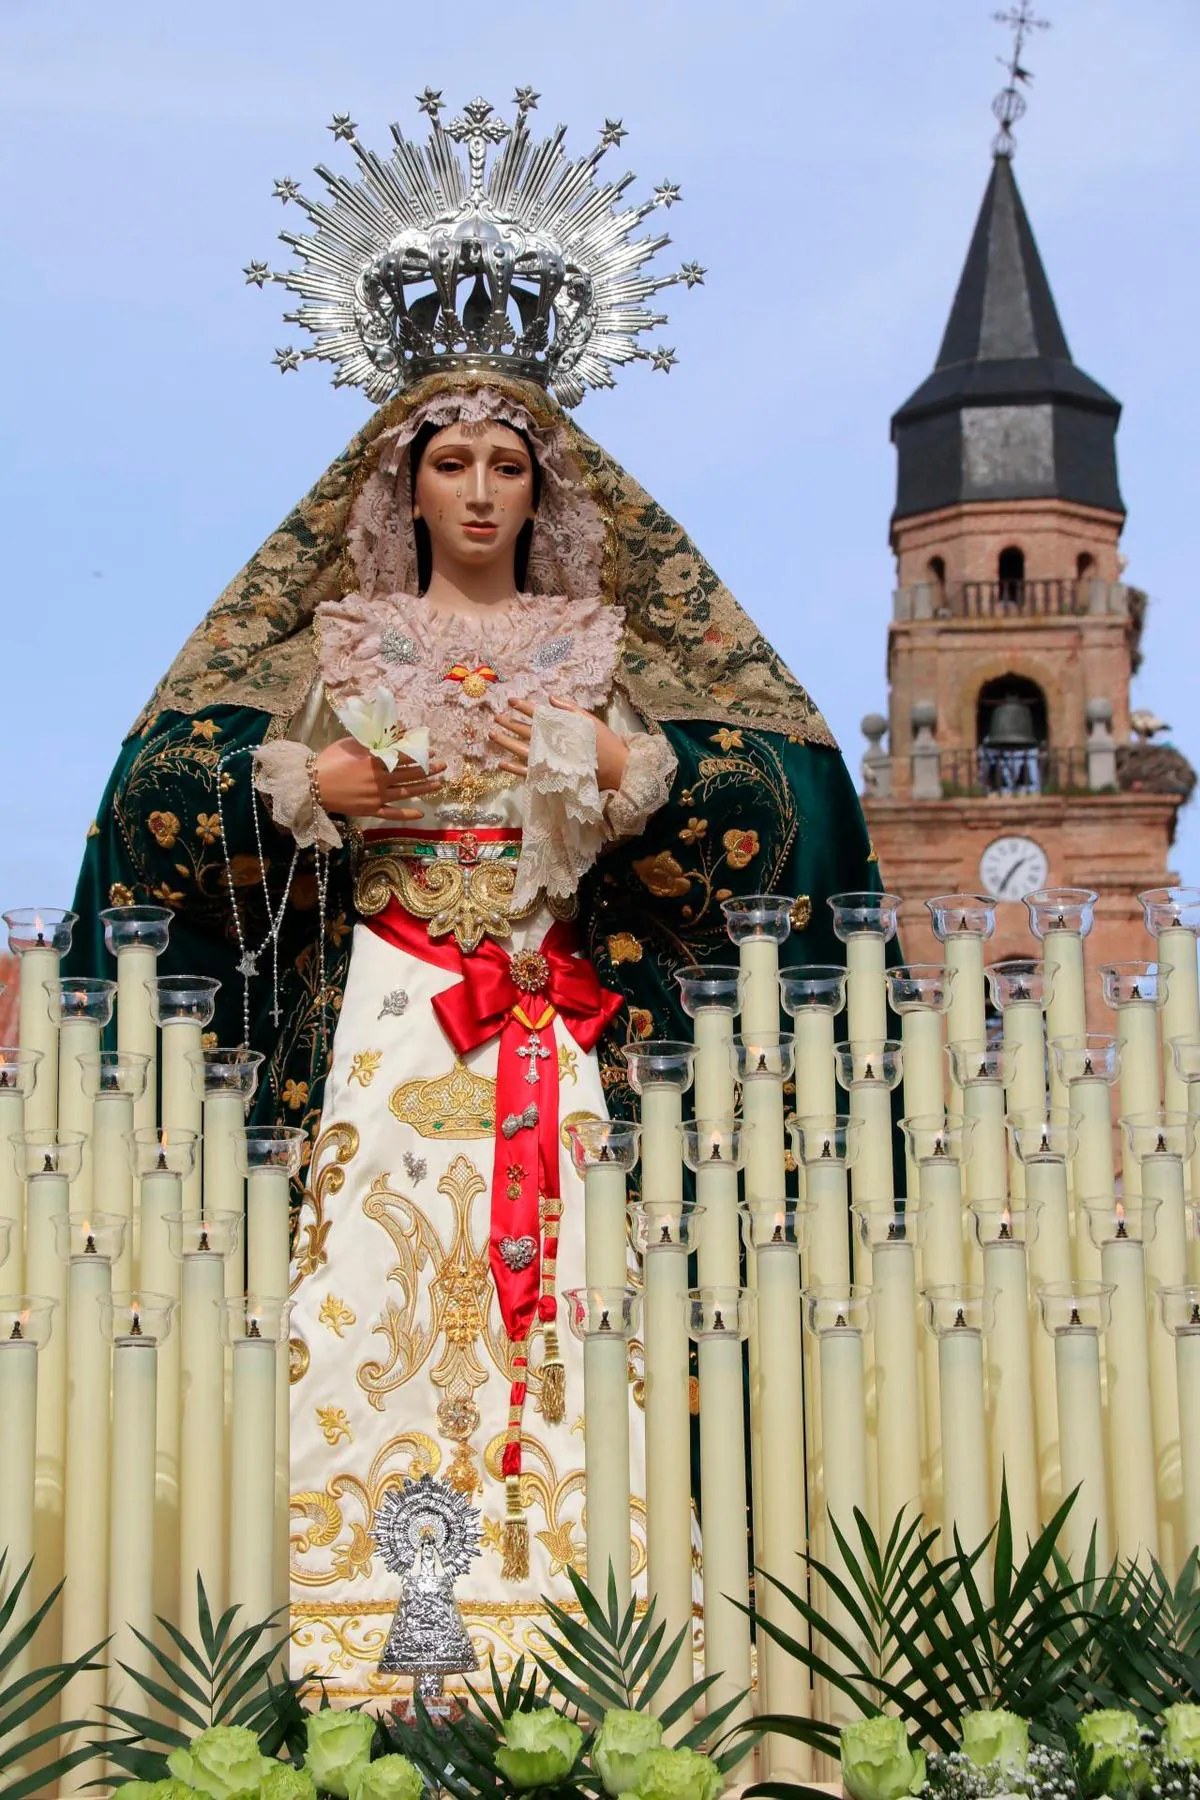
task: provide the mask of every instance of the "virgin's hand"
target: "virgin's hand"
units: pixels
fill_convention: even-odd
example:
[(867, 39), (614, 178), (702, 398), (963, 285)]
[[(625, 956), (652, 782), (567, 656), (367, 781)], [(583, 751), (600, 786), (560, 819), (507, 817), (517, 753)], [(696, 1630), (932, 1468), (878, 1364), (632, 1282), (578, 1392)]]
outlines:
[(620, 788), (629, 756), (629, 744), (602, 720), (573, 702), (559, 697), (551, 697), (550, 704), (557, 709), (575, 713), (589, 719), (595, 728), (596, 740), (597, 784), (602, 791), (614, 791)]
[(351, 738), (341, 739), (322, 750), (316, 757), (316, 782), (325, 811), (351, 817), (376, 817), (408, 822), (422, 818), (422, 809), (410, 802), (438, 791), (442, 783), (437, 778), (446, 766), (444, 762), (431, 763), (429, 774), (403, 753), (392, 773), (368, 748)]
[[(527, 773), (534, 703), (518, 699), (511, 703), (510, 711), (498, 717), (496, 726), (489, 735), (491, 741), (505, 752), (498, 766), (523, 778)], [(566, 699), (551, 697), (549, 704), (560, 710), (574, 712), (589, 720), (596, 733), (597, 781), (601, 790), (614, 790), (620, 787), (629, 753), (626, 741), (587, 710)]]

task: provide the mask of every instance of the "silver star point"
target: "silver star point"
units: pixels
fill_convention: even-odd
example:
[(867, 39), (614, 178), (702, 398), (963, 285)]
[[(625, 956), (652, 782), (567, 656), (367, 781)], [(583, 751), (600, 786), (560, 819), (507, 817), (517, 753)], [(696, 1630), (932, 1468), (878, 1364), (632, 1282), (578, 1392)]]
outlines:
[(279, 178), (273, 184), (273, 196), (279, 199), (284, 204), (298, 199), (300, 195), (300, 184), (292, 178)]
[(415, 97), (420, 110), (432, 119), (436, 121), (443, 105), (442, 90), (434, 90), (430, 85)]
[(266, 262), (252, 260), (243, 270), (247, 285), (256, 285), (260, 290), (270, 278), (270, 268)]
[(659, 346), (649, 356), (653, 369), (664, 372), (669, 372), (679, 359), (673, 347)]
[(668, 208), (681, 199), (681, 185), (665, 181), (654, 189), (654, 203)]
[(272, 361), (282, 374), (299, 369), (302, 359), (302, 355), (290, 345), (276, 349)]
[(334, 114), (328, 128), (337, 140), (352, 141), (357, 128), (348, 112)]
[(541, 95), (530, 86), (521, 86), (516, 89), (514, 95), (514, 103), (521, 112), (536, 110), (537, 103)]
[(679, 274), (689, 289), (697, 285), (702, 285), (707, 272), (706, 268), (694, 261), (683, 264)]
[(606, 118), (605, 123), (600, 135), (602, 148), (618, 147), (628, 133), (620, 119), (614, 120)]

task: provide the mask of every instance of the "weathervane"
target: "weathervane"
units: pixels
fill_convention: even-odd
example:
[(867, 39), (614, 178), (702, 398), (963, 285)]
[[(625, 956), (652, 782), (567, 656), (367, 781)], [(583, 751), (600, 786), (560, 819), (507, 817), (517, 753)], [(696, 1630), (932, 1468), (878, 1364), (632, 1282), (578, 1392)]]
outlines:
[(1026, 40), (1034, 31), (1049, 29), (1049, 21), (1036, 17), (1028, 0), (1017, 0), (1008, 10), (993, 13), (994, 21), (1010, 28), (1014, 34), (1010, 57), (997, 57), (1008, 76), (1008, 83), (992, 102), (992, 110), (1001, 127), (991, 146), (995, 155), (1011, 157), (1016, 147), (1011, 127), (1026, 113), (1026, 102), (1019, 85), (1029, 85), (1033, 78), (1032, 73), (1021, 64), (1021, 55)]

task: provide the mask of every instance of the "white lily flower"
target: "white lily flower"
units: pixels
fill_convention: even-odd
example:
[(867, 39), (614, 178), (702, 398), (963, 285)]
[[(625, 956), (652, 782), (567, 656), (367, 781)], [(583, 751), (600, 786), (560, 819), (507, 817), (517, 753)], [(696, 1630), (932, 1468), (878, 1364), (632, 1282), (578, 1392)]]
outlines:
[(401, 741), (405, 734), (399, 720), (396, 699), (390, 689), (380, 683), (372, 699), (353, 695), (335, 710), (337, 718), (351, 736), (370, 750), (390, 772), (394, 770), (401, 754)]

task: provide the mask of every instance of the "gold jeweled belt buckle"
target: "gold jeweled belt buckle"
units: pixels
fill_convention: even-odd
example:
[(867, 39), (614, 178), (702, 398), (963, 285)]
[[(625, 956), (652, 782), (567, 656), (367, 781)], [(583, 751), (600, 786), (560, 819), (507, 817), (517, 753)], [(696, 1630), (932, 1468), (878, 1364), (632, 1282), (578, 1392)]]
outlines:
[(540, 993), (548, 987), (550, 978), (550, 965), (544, 953), (531, 948), (526, 948), (510, 954), (510, 972), (514, 983), (522, 992), (531, 994)]

